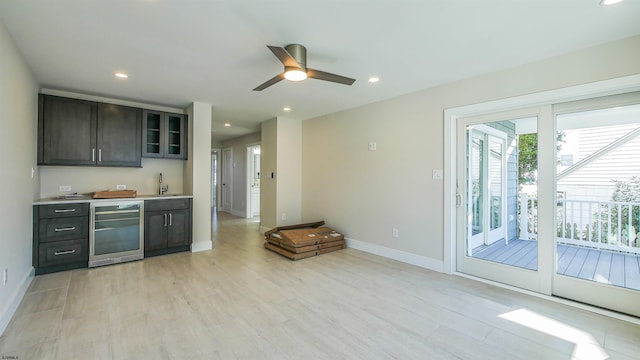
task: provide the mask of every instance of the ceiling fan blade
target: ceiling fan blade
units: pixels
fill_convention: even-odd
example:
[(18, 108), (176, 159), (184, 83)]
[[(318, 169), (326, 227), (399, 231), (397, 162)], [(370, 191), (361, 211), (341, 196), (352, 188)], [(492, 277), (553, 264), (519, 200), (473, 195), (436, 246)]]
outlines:
[(355, 81), (355, 79), (350, 78), (339, 75), (326, 72), (309, 68), (307, 68), (307, 77), (312, 78), (333, 82), (348, 85), (352, 85)]
[(284, 66), (295, 67), (301, 67), (301, 66), (284, 48), (275, 46), (271, 46), (267, 45), (267, 46), (273, 53), (282, 63)]
[(261, 91), (271, 86), (284, 79), (284, 72), (275, 76), (257, 87), (252, 90), (254, 91)]

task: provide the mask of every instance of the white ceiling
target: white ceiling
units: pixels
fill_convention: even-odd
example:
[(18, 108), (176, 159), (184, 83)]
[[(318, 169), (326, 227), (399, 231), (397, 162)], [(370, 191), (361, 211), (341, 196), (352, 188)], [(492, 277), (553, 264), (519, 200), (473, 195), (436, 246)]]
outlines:
[[(597, 0), (220, 0), (1, 0), (0, 21), (5, 25), (32, 69), (38, 82), (45, 87), (183, 108), (193, 101), (209, 102), (214, 106), (213, 139), (221, 140), (259, 130), (259, 123), (278, 115), (303, 120), (453, 81), (524, 64), (614, 40), (640, 34), (640, 0), (630, 0), (603, 8)], [(283, 81), (261, 92), (251, 90), (283, 70), (282, 66), (265, 45), (283, 46), (299, 42), (307, 47), (307, 63), (309, 67), (355, 78), (355, 85), (348, 86), (311, 79), (297, 83)], [(128, 80), (116, 80), (112, 74), (119, 69), (131, 75)], [(366, 81), (372, 74), (380, 77), (380, 83), (371, 84)], [(282, 110), (285, 105), (294, 108), (288, 114)], [(225, 121), (233, 125), (229, 128), (222, 127)]]

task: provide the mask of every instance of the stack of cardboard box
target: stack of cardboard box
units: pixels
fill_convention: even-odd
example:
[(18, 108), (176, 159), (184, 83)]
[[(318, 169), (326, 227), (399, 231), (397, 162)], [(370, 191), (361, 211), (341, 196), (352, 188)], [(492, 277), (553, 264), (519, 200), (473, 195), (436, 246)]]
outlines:
[(328, 227), (324, 226), (324, 221), (318, 222), (274, 228), (265, 233), (265, 241), (264, 246), (268, 249), (284, 256), (292, 260), (297, 260), (319, 255), (346, 248), (343, 235)]

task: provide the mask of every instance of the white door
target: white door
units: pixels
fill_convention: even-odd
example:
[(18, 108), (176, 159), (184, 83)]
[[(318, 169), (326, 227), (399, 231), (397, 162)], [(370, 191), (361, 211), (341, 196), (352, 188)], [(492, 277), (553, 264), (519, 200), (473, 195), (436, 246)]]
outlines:
[(250, 219), (260, 215), (260, 166), (261, 152), (260, 145), (247, 146), (247, 172), (246, 176), (247, 180), (247, 187), (246, 191), (247, 195), (246, 218)]
[(233, 152), (231, 148), (223, 149), (222, 160), (222, 211), (230, 213), (232, 210), (232, 202), (233, 180)]
[(507, 135), (485, 125), (469, 126), (468, 135), (468, 174), (467, 189), (469, 209), (468, 213), (470, 224), (467, 228), (469, 240), (467, 244), (467, 255), (472, 255), (472, 251), (483, 246), (488, 246), (498, 241), (509, 241), (504, 219), (506, 214), (506, 151), (505, 151)]
[(523, 111), (457, 119), (457, 181), (460, 204), (457, 209), (457, 248), (456, 261), (457, 271), (515, 286), (538, 291), (540, 285), (538, 267), (538, 251), (537, 240), (520, 240), (518, 228), (518, 149), (519, 131), (535, 131), (537, 124), (536, 108)]

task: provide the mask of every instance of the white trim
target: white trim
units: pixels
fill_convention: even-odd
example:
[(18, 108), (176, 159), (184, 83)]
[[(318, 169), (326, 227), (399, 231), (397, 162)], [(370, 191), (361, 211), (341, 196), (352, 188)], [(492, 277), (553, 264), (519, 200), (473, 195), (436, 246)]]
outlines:
[(192, 253), (210, 250), (213, 249), (213, 242), (210, 240), (205, 240), (203, 241), (193, 242), (191, 245), (191, 251)]
[(439, 272), (444, 272), (444, 263), (438, 260), (399, 250), (389, 248), (349, 238), (345, 238), (346, 243), (348, 248), (352, 248), (376, 255), (395, 260), (420, 267)]
[(14, 293), (7, 305), (7, 306), (2, 309), (2, 313), (0, 316), (0, 335), (2, 335), (19, 306), (27, 291), (34, 277), (35, 273), (35, 269), (32, 266), (23, 277), (21, 282)]

